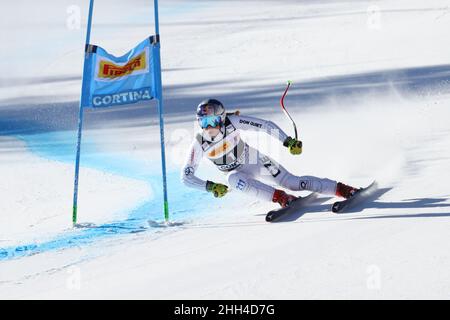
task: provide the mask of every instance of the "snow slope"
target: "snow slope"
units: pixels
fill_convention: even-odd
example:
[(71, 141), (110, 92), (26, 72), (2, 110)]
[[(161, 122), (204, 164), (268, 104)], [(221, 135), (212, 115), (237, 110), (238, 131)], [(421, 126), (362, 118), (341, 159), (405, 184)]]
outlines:
[[(33, 6), (24, 7), (20, 1), (11, 6), (22, 9), (19, 17), (1, 22), (2, 37), (13, 39), (27, 36), (28, 27), (38, 28), (33, 41), (26, 44), (36, 50), (32, 71), (22, 64), (25, 43), (11, 44), (20, 53), (5, 65), (0, 84), (0, 191), (0, 298), (236, 298), (274, 299), (355, 298), (450, 298), (450, 189), (446, 186), (450, 170), (450, 74), (448, 32), (450, 25), (450, 8), (447, 1), (321, 1), (267, 1), (262, 5), (249, 1), (171, 1), (161, 4), (161, 29), (170, 207), (174, 221), (183, 223), (169, 228), (149, 227), (147, 220), (162, 220), (158, 132), (155, 107), (144, 105), (86, 113), (80, 184), (80, 221), (94, 224), (83, 230), (69, 230), (76, 123), (84, 29), (71, 29), (66, 26), (68, 6), (77, 4), (85, 20), (86, 2), (39, 3), (48, 13), (47, 19), (33, 17)], [(294, 83), (285, 103), (296, 121), (305, 147), (302, 156), (293, 157), (273, 139), (249, 132), (243, 134), (249, 143), (267, 152), (295, 174), (328, 177), (363, 187), (376, 178), (381, 188), (366, 205), (346, 214), (334, 215), (329, 210), (332, 199), (326, 197), (302, 216), (297, 215), (275, 224), (264, 223), (264, 213), (275, 206), (233, 192), (219, 200), (180, 185), (178, 171), (195, 130), (192, 110), (202, 98), (212, 96), (243, 113), (271, 119), (292, 134), (292, 129), (277, 105), (287, 79)], [(94, 22), (93, 42), (121, 55), (150, 32), (151, 4), (137, 0), (132, 2), (142, 10), (125, 12), (121, 1), (95, 2), (98, 15)], [(204, 160), (199, 175), (219, 182), (225, 178)], [(43, 53), (38, 50), (40, 41), (49, 45)], [(21, 26), (7, 33), (12, 25)]]

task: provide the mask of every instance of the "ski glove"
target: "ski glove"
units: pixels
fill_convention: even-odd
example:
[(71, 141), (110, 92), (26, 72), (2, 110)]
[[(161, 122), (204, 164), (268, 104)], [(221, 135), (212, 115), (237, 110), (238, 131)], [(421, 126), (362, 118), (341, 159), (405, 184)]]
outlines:
[(284, 140), (283, 145), (289, 149), (290, 153), (294, 155), (298, 155), (302, 153), (302, 142), (291, 137), (287, 137), (285, 141)]
[(228, 190), (228, 186), (219, 183), (215, 183), (211, 181), (207, 181), (206, 184), (206, 190), (213, 193), (215, 197), (222, 197), (226, 194)]

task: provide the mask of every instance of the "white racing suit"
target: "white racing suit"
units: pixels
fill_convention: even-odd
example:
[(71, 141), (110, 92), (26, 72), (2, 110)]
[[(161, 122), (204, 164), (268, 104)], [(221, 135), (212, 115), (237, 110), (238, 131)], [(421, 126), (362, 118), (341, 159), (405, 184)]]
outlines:
[(335, 195), (337, 182), (332, 180), (319, 178), (312, 176), (296, 176), (290, 173), (283, 167), (272, 159), (246, 144), (240, 137), (239, 130), (249, 130), (266, 132), (279, 140), (283, 143), (288, 136), (273, 122), (251, 117), (232, 114), (226, 116), (222, 132), (213, 141), (202, 132), (197, 133), (191, 146), (188, 157), (181, 173), (181, 179), (185, 185), (205, 191), (207, 182), (194, 175), (201, 159), (205, 156), (213, 162), (219, 170), (227, 174), (227, 179), (231, 188), (266, 201), (272, 201), (275, 189), (270, 185), (277, 185), (293, 191), (299, 191), (306, 190), (329, 195)]

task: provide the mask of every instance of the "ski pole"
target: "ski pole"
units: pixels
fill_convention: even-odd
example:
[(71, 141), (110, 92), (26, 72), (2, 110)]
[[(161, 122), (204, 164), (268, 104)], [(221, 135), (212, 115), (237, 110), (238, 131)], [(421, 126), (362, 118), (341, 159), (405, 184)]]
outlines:
[(280, 104), (284, 113), (289, 119), (292, 123), (294, 128), (295, 134), (295, 139), (298, 140), (298, 136), (297, 129), (296, 125), (294, 121), (288, 112), (284, 105), (284, 99), (288, 91), (291, 84), (291, 82), (289, 79), (287, 82), (287, 86), (280, 100)]

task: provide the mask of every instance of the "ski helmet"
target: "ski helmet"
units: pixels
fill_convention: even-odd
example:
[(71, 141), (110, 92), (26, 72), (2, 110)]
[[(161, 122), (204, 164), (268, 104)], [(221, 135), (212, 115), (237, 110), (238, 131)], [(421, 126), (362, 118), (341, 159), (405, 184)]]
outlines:
[(215, 127), (219, 125), (221, 127), (224, 123), (226, 114), (225, 113), (225, 109), (222, 103), (215, 99), (208, 99), (201, 102), (197, 107), (196, 117), (201, 128), (207, 128), (208, 126)]

